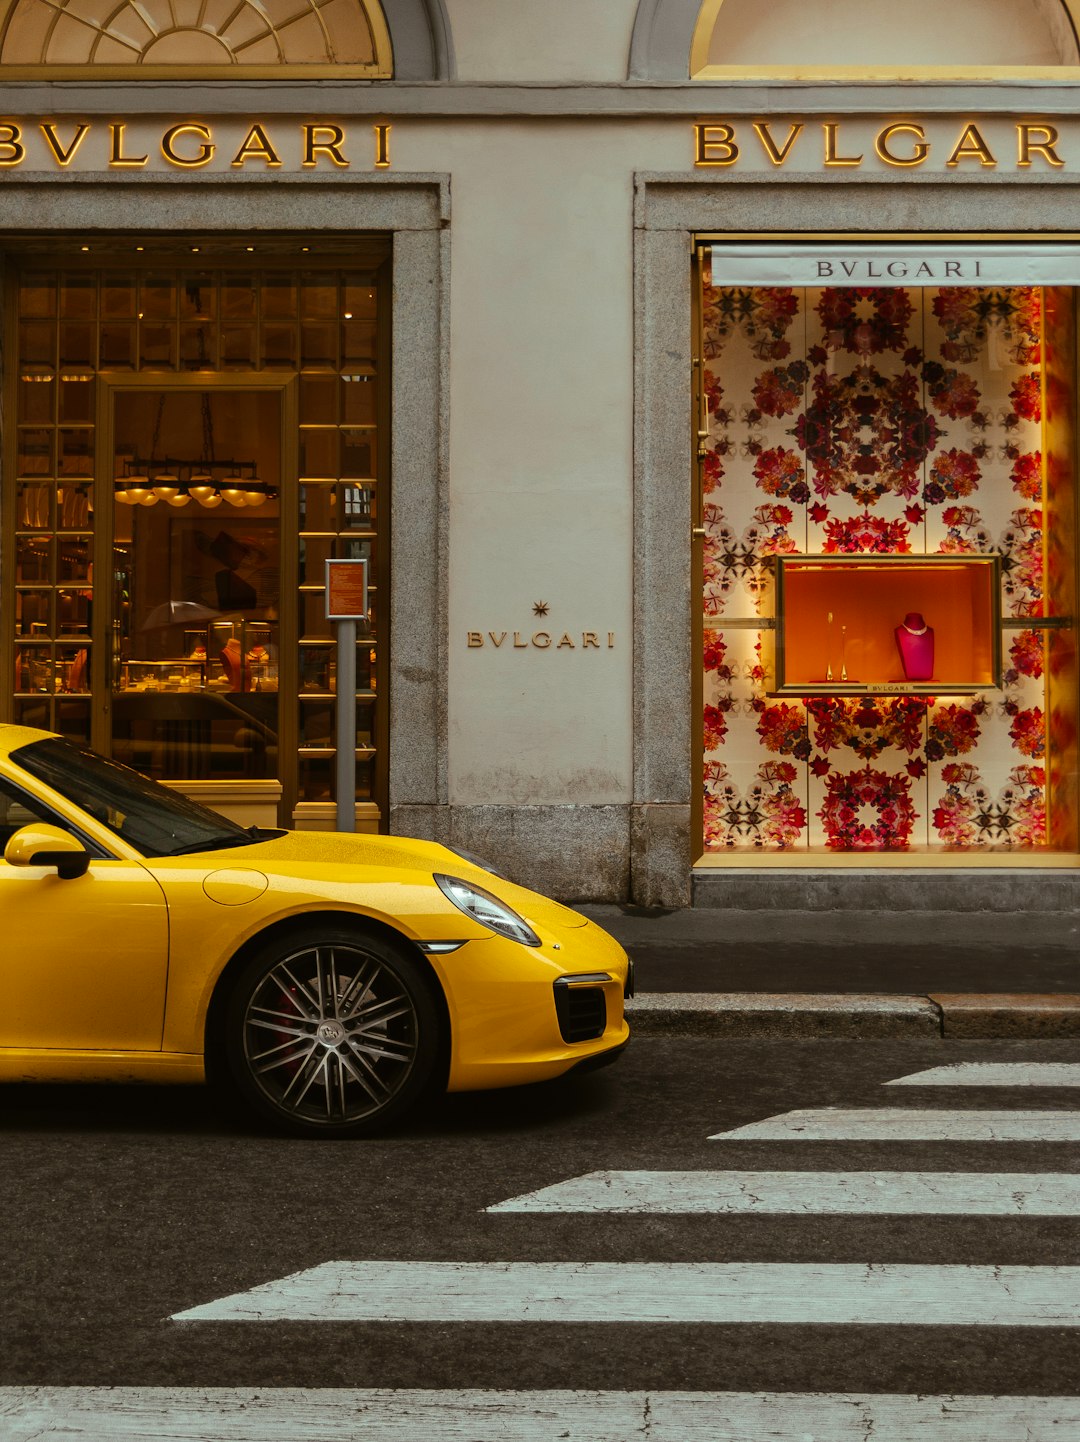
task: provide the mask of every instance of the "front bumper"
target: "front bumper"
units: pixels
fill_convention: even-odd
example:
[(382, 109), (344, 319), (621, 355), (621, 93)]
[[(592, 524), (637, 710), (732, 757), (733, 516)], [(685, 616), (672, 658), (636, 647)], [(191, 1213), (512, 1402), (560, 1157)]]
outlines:
[[(428, 955), (446, 996), (451, 1026), (451, 1056), (447, 1089), (458, 1091), (518, 1085), (551, 1079), (585, 1063), (619, 1050), (630, 1036), (623, 1012), (624, 991), (629, 983), (630, 963), (621, 946), (602, 929), (592, 923), (543, 937), (541, 946), (533, 949), (495, 936), (467, 943), (453, 953)], [(556, 989), (567, 993), (593, 991), (603, 999), (602, 1029), (578, 1040), (566, 1039), (556, 1003)]]

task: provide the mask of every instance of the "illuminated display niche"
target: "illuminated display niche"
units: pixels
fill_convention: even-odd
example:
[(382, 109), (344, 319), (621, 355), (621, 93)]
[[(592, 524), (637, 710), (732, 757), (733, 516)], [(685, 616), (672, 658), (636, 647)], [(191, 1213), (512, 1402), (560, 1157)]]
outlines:
[[(763, 633), (763, 661), (772, 696), (951, 695), (997, 689), (1002, 682), (1000, 591), (1000, 558), (993, 556), (782, 556), (775, 557), (775, 628)], [(933, 663), (930, 677), (906, 675), (895, 632), (911, 615), (923, 618), (933, 642)]]

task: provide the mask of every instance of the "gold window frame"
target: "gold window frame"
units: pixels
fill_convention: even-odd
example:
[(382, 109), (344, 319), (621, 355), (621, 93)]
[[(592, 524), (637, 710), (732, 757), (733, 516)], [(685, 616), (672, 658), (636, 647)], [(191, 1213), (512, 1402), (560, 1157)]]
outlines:
[[(913, 695), (931, 696), (964, 695), (1000, 689), (1003, 673), (1001, 586), (1001, 557), (997, 555), (946, 554), (910, 555), (862, 553), (853, 555), (785, 554), (773, 557), (775, 607), (774, 618), (762, 617), (762, 656), (767, 675), (772, 672), (772, 685), (766, 684), (766, 694), (771, 697), (831, 697)], [(983, 681), (960, 677), (919, 681), (846, 679), (848, 647), (856, 645), (855, 638), (833, 636), (825, 640), (826, 671), (832, 670), (835, 679), (810, 680), (789, 679), (789, 594), (796, 571), (811, 572), (868, 572), (907, 573), (913, 582), (917, 571), (927, 572), (927, 577), (950, 570), (967, 570), (985, 591), (985, 645), (989, 655), (989, 676)], [(1030, 627), (1032, 618), (1022, 618), (1016, 625)], [(916, 595), (912, 604), (925, 607), (925, 601)], [(933, 624), (940, 633), (944, 628), (939, 619)], [(834, 624), (838, 632), (846, 628), (839, 621)], [(867, 585), (873, 584), (868, 573)]]

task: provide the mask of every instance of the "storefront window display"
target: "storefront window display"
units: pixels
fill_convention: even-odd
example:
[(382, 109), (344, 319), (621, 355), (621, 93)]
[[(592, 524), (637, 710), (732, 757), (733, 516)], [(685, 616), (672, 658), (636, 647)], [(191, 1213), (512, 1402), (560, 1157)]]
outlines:
[(383, 507), (380, 296), (386, 283), (383, 248), (372, 241), (368, 259), (350, 265), (283, 255), (256, 264), (240, 242), (215, 258), (193, 245), (186, 256), (137, 253), (128, 270), (75, 260), (19, 265), (13, 289), (18, 312), (9, 322), (18, 369), (8, 376), (4, 517), (4, 613), (2, 715), (87, 741), (160, 780), (225, 784), (280, 780), (285, 822), (333, 803), (335, 654), (322, 591), (328, 557), (367, 558), (371, 569), (372, 620), (357, 653), (357, 797), (366, 821), (378, 825), (384, 781), (380, 690), (380, 523)]
[(704, 853), (889, 851), (1076, 851), (1075, 496), (1074, 462), (1075, 360), (1074, 289), (1065, 285), (796, 285), (726, 284), (723, 246), (701, 247), (699, 441), (703, 600)]

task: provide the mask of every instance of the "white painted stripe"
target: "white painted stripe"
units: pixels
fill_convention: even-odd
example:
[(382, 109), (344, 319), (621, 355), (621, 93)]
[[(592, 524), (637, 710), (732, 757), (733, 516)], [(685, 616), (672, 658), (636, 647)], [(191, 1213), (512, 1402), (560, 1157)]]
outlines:
[(887, 1086), (965, 1086), (994, 1087), (1013, 1086), (1036, 1087), (1080, 1087), (1080, 1064), (1062, 1063), (976, 1063), (972, 1062), (940, 1066), (886, 1082)]
[(556, 1262), (534, 1263), (375, 1262), (334, 1261), (174, 1315), (173, 1321), (413, 1322), (700, 1323), (816, 1323), (890, 1325), (1080, 1326), (1080, 1267), (970, 1266), (895, 1264), (664, 1263)]
[(5, 1442), (164, 1442), (361, 1442), (610, 1442), (646, 1437), (656, 1442), (866, 1442), (1004, 1442), (1063, 1442), (1080, 1434), (1080, 1397), (913, 1396), (889, 1394), (525, 1391), (254, 1388), (162, 1388), (0, 1387), (0, 1424)]
[(938, 1215), (1043, 1215), (1080, 1216), (1080, 1174), (996, 1174), (912, 1172), (724, 1171), (598, 1171), (499, 1203), (486, 1210), (497, 1213), (667, 1213)]
[(901, 1140), (1072, 1142), (1080, 1140), (1080, 1111), (1004, 1110), (943, 1110), (888, 1108), (872, 1109), (816, 1108), (788, 1112), (734, 1129), (714, 1134), (710, 1139)]

